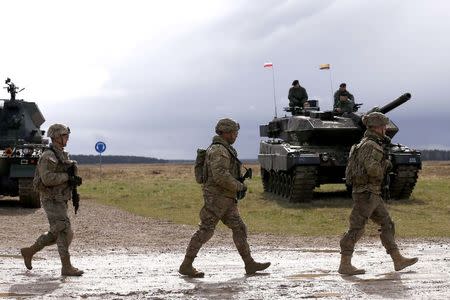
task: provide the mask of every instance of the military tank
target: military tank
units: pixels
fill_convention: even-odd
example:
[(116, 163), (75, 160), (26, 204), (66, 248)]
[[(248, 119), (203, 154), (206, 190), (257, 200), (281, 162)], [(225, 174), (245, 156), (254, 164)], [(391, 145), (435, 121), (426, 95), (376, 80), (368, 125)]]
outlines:
[[(345, 183), (345, 171), (351, 146), (360, 141), (366, 129), (362, 122), (363, 113), (357, 113), (358, 108), (363, 104), (356, 104), (354, 111), (341, 114), (333, 111), (320, 111), (317, 100), (309, 100), (309, 108), (303, 109), (295, 108), (285, 108), (285, 111), (291, 111), (293, 116), (276, 117), (268, 124), (260, 126), (260, 136), (269, 138), (260, 142), (260, 151), (258, 157), (261, 168), (261, 175), (264, 191), (286, 199), (291, 202), (307, 202), (312, 200), (314, 189), (323, 184), (334, 184)], [(392, 144), (386, 146), (385, 152), (389, 157), (394, 167), (389, 175), (390, 182), (389, 187), (391, 199), (406, 199), (410, 197), (418, 178), (418, 173), (421, 168), (421, 153), (404, 145)], [(381, 107), (376, 107), (366, 113), (376, 111), (387, 113), (411, 99), (411, 95), (407, 93)], [(400, 130), (391, 120), (387, 127), (386, 135), (392, 138)], [(351, 191), (351, 186), (347, 186), (347, 190)]]
[(25, 207), (36, 208), (40, 207), (39, 195), (34, 191), (32, 183), (37, 163), (45, 145), (48, 144), (48, 140), (43, 137), (45, 132), (39, 129), (45, 120), (36, 103), (16, 99), (16, 95), (24, 89), (17, 88), (9, 78), (5, 82), (7, 91), (10, 95), (10, 99), (0, 99), (0, 196), (19, 196), (20, 203)]

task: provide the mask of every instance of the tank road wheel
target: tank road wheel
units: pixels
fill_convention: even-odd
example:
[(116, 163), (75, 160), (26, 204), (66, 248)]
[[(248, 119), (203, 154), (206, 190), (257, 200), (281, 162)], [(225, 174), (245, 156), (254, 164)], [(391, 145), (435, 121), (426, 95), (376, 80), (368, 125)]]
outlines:
[(292, 175), (292, 186), (290, 195), (287, 199), (291, 202), (310, 202), (313, 197), (313, 191), (316, 185), (317, 175), (317, 168), (314, 166), (297, 166), (294, 171)]
[(273, 185), (274, 183), (273, 189), (273, 193), (276, 195), (280, 194), (279, 193), (279, 187), (280, 181), (279, 174), (280, 173), (276, 172), (274, 174), (274, 180)]
[(270, 190), (270, 173), (263, 168), (261, 168), (261, 176), (264, 192), (269, 192)]
[(286, 175), (283, 173), (280, 174), (281, 179), (280, 188), (280, 195), (281, 197), (285, 197), (286, 189), (286, 183), (287, 183), (286, 179)]
[(284, 182), (283, 175), (282, 173), (278, 173), (279, 182), (278, 183), (278, 195), (282, 197), (283, 196)]
[(284, 174), (284, 190), (283, 197), (285, 197), (287, 199), (289, 197), (291, 189), (291, 180), (289, 174)]
[(33, 179), (26, 178), (22, 178), (20, 179), (19, 180), (19, 200), (22, 206), (29, 208), (40, 208), (41, 206), (39, 195), (38, 193), (34, 191), (33, 186)]
[(277, 193), (275, 193), (279, 196), (283, 195), (282, 194), (282, 173), (277, 172), (276, 190)]
[(273, 171), (270, 171), (269, 176), (269, 192), (272, 193), (273, 193), (274, 189), (274, 182), (275, 178), (274, 174), (275, 175)]
[(417, 166), (407, 165), (398, 165), (396, 172), (391, 178), (390, 189), (390, 193), (391, 199), (409, 199), (410, 196), (414, 188), (417, 181), (418, 175), (419, 170)]
[(285, 177), (285, 185), (284, 196), (288, 201), (291, 194), (292, 188), (292, 177), (288, 173), (284, 175)]

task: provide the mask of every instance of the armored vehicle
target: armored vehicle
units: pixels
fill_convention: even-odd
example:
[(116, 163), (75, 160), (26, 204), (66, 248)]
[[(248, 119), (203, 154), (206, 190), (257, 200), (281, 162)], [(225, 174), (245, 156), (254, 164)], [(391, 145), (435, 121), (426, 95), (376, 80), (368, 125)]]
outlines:
[(40, 207), (39, 195), (33, 189), (32, 182), (38, 160), (48, 140), (43, 138), (44, 132), (39, 127), (46, 121), (35, 103), (16, 99), (16, 96), (20, 91), (9, 78), (4, 82), (8, 85), (5, 87), (10, 95), (10, 99), (0, 99), (0, 196), (19, 196), (20, 203), (24, 206), (36, 208)]
[[(292, 202), (306, 202), (312, 199), (314, 189), (322, 184), (337, 183), (345, 183), (345, 171), (351, 146), (360, 141), (366, 128), (362, 123), (363, 114), (356, 112), (361, 104), (355, 105), (354, 111), (341, 114), (331, 111), (319, 111), (318, 100), (309, 100), (310, 107), (306, 109), (288, 108), (284, 110), (292, 112), (292, 116), (275, 118), (267, 124), (260, 126), (260, 136), (270, 138), (261, 142), (258, 159), (261, 166), (261, 175), (264, 191), (283, 197)], [(392, 144), (385, 146), (385, 153), (391, 160), (393, 168), (389, 175), (389, 181), (390, 198), (395, 199), (409, 198), (417, 181), (418, 173), (421, 168), (421, 153), (400, 144)], [(387, 113), (409, 100), (412, 96), (407, 93), (380, 108), (377, 107), (368, 112), (376, 111)], [(386, 135), (391, 138), (400, 130), (391, 120), (387, 127)], [(346, 187), (351, 192), (351, 186)]]

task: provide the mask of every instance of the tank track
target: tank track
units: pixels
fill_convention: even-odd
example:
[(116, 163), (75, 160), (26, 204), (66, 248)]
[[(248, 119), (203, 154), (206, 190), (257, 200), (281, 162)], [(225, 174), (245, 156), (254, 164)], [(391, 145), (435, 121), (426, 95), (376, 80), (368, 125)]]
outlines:
[(29, 208), (39, 208), (41, 207), (40, 198), (38, 193), (34, 191), (33, 184), (33, 179), (27, 178), (22, 178), (20, 179), (19, 180), (19, 200), (22, 206)]
[(419, 169), (417, 166), (405, 165), (399, 165), (396, 170), (395, 174), (391, 176), (390, 191), (390, 195), (391, 199), (409, 199), (410, 196), (416, 184), (418, 176)]
[(317, 177), (317, 168), (313, 166), (297, 166), (293, 172), (287, 172), (281, 171), (277, 172), (273, 171), (270, 172), (264, 169), (261, 169), (261, 175), (264, 191), (281, 197), (291, 202), (308, 202), (312, 200), (313, 196), (313, 191), (316, 185)]
[(266, 170), (264, 168), (260, 168), (261, 172), (261, 176), (263, 188), (264, 192), (269, 192), (269, 187), (270, 173)]

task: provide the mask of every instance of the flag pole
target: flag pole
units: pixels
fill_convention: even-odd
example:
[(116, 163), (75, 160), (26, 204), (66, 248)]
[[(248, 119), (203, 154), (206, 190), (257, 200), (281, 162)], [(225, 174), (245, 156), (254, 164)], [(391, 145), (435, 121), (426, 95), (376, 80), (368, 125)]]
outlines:
[(277, 106), (276, 99), (275, 82), (274, 67), (272, 64), (273, 86), (273, 90), (274, 104), (275, 114), (275, 118), (277, 118)]
[(334, 106), (333, 91), (333, 85), (332, 81), (331, 68), (327, 69), (329, 70), (330, 86), (330, 90), (331, 94), (332, 105)]

